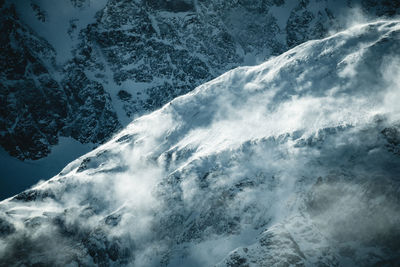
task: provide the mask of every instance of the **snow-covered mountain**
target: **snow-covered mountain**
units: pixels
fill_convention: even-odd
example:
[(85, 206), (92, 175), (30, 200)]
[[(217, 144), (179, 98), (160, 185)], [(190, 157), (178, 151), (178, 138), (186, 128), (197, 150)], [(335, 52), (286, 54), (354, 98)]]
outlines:
[[(0, 200), (27, 188), (40, 179), (48, 179), (54, 175), (73, 158), (108, 140), (135, 118), (158, 108), (175, 97), (181, 95), (237, 66), (259, 64), (272, 56), (276, 56), (305, 41), (324, 37), (333, 32), (346, 28), (355, 22), (378, 17), (389, 17), (399, 15), (400, 5), (398, 0), (373, 1), (367, 0), (265, 0), (230, 1), (212, 0), (125, 1), (103, 0), (59, 0), (56, 5), (53, 0), (0, 1), (0, 47), (0, 166), (0, 188), (8, 188), (6, 193), (0, 190)], [(57, 153), (66, 148), (73, 153)]]
[(199, 85), (237, 66), (258, 64), (271, 56), (275, 56), (302, 42), (323, 37), (329, 33), (345, 27), (358, 14), (372, 17), (397, 15), (400, 9), (399, 1), (381, 1), (353, 0), (339, 1), (317, 0), (295, 1), (279, 0), (223, 1), (219, 0), (121, 1), (59, 0), (56, 6), (52, 0), (36, 0), (16, 1), (8, 0), (1, 3), (1, 24), (0, 79), (1, 83), (0, 144), (11, 155), (20, 159), (38, 159), (47, 156), (60, 137), (70, 137), (83, 143), (103, 143), (134, 118), (160, 107), (177, 96), (187, 93)]
[(157, 111), (136, 119), (110, 141), (66, 166), (61, 173), (50, 180), (0, 203), (0, 265), (8, 266), (31, 265), (58, 265), (205, 266), (394, 266), (400, 262), (400, 201), (399, 197), (400, 179), (400, 20), (388, 20), (355, 26), (325, 39), (309, 41), (255, 67), (240, 67), (198, 87), (193, 91), (170, 102)]

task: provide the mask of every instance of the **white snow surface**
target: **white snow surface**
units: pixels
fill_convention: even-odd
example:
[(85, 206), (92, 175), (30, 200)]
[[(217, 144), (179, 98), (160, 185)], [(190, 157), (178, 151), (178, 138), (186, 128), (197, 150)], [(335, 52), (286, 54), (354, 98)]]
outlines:
[[(14, 198), (0, 202), (0, 222), (8, 222), (16, 230), (0, 236), (0, 258), (18, 264), (40, 263), (125, 265), (142, 266), (208, 266), (212, 265), (231, 266), (236, 261), (255, 266), (273, 266), (281, 264), (314, 266), (323, 263), (329, 266), (374, 264), (383, 259), (392, 260), (397, 257), (385, 243), (388, 230), (393, 238), (399, 234), (397, 209), (400, 203), (391, 192), (399, 189), (399, 146), (384, 133), (389, 129), (396, 134), (400, 120), (400, 21), (392, 20), (359, 25), (322, 40), (309, 41), (258, 66), (237, 68), (197, 88), (193, 92), (175, 99), (159, 110), (135, 120), (110, 141), (69, 164), (55, 177)], [(19, 242), (26, 239), (23, 252), (17, 252)], [(316, 207), (325, 203), (322, 211)]]

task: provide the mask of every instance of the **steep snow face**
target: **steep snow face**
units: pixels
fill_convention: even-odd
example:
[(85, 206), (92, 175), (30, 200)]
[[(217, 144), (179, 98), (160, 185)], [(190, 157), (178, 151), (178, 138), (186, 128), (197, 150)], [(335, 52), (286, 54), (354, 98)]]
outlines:
[(137, 119), (110, 141), (66, 166), (58, 176), (0, 203), (0, 260), (6, 265), (57, 264), (159, 266), (271, 266), (275, 265), (346, 266), (394, 265), (399, 259), (400, 217), (399, 213), (400, 165), (400, 58), (400, 21), (382, 21), (356, 26), (325, 39), (305, 43), (258, 66), (237, 68), (197, 88), (189, 94), (176, 98), (159, 110)]
[(34, 0), (18, 1), (8, 0), (0, 2), (2, 35), (0, 56), (4, 65), (0, 65), (1, 97), (3, 102), (0, 118), (0, 143), (11, 155), (20, 159), (39, 159), (49, 155), (53, 146), (58, 143), (59, 136), (71, 137), (82, 143), (102, 143), (135, 118), (158, 108), (174, 98), (181, 95), (237, 66), (259, 64), (271, 56), (276, 56), (305, 41), (325, 37), (331, 31), (342, 29), (348, 24), (348, 17), (357, 18), (354, 14), (361, 14), (374, 18), (378, 16), (393, 16), (399, 13), (399, 1), (332, 0), (326, 1), (314, 0), (300, 1), (276, 0), (272, 1), (256, 0), (247, 1), (191, 0), (158, 1), (150, 0), (133, 1), (97, 0), (60, 0), (56, 2), (49, 0)]

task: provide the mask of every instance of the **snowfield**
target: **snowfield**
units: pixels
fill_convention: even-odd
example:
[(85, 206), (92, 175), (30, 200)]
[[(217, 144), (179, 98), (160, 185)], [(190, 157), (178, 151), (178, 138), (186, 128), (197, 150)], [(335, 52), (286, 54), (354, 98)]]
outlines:
[(358, 25), (325, 39), (306, 42), (258, 66), (240, 67), (198, 87), (190, 93), (175, 99), (153, 113), (136, 119), (110, 141), (69, 164), (55, 177), (0, 203), (0, 265), (13, 266), (40, 264), (52, 265), (151, 266), (367, 266), (375, 265), (393, 266), (400, 261), (400, 111), (400, 20), (390, 20)]

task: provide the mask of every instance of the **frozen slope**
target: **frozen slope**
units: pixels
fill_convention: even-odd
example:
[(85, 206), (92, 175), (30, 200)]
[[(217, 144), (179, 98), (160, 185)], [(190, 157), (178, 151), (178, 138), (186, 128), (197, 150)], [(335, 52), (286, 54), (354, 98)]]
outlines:
[(160, 266), (287, 266), (349, 266), (394, 265), (400, 261), (400, 217), (399, 213), (400, 129), (399, 111), (400, 91), (400, 21), (381, 21), (354, 27), (325, 39), (305, 43), (258, 66), (237, 68), (197, 88), (193, 92), (175, 99), (159, 110), (135, 120), (109, 142), (69, 164), (61, 173), (50, 180), (0, 203), (0, 263), (6, 266), (42, 264)]

